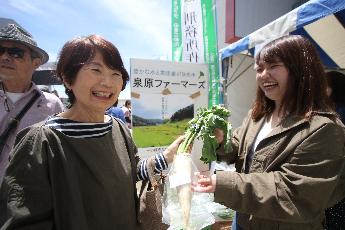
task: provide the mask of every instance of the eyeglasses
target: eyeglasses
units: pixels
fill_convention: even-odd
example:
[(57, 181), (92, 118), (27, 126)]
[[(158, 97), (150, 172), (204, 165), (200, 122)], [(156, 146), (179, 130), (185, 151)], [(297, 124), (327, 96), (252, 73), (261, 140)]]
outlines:
[(3, 55), (6, 51), (10, 57), (15, 58), (23, 58), (25, 53), (25, 50), (21, 49), (17, 47), (6, 47), (0, 46), (0, 55)]

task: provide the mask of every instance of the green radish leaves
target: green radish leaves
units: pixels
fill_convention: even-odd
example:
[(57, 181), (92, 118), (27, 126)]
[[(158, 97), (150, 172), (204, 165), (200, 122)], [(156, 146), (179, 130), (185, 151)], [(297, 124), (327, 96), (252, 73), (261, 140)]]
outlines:
[(177, 154), (190, 152), (189, 146), (191, 145), (195, 138), (201, 138), (203, 142), (202, 154), (200, 159), (205, 163), (209, 163), (212, 161), (216, 160), (216, 151), (218, 144), (214, 135), (215, 128), (223, 129), (224, 137), (224, 152), (231, 152), (231, 141), (232, 129), (231, 124), (226, 120), (230, 115), (230, 111), (218, 105), (213, 105), (210, 109), (202, 108), (198, 109), (196, 117), (195, 117), (188, 123), (189, 125), (185, 133), (185, 139), (180, 145), (178, 149)]

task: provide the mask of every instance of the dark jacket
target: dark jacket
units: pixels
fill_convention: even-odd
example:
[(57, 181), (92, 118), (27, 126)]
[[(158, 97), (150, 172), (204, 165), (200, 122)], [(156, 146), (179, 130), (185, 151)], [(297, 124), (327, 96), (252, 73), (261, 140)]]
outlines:
[(60, 132), (43, 126), (39, 124), (23, 131), (19, 136), (23, 136), (13, 151), (13, 155), (1, 188), (0, 197), (0, 224), (4, 226), (0, 229), (40, 229), (72, 230), (81, 229), (86, 230), (105, 229), (125, 229), (132, 230), (137, 229), (136, 214), (136, 204), (137, 200), (135, 183), (136, 179), (136, 149), (125, 127), (123, 136), (118, 124), (125, 126), (122, 122), (114, 121), (112, 131), (100, 138), (75, 138), (66, 136)]
[(245, 229), (287, 229), (291, 230), (298, 229), (304, 230), (313, 229), (322, 229), (322, 221), (324, 217), (324, 210), (334, 204), (345, 196), (345, 176), (344, 172), (345, 156), (344, 146), (345, 142), (345, 134), (344, 127), (338, 119), (334, 122), (330, 118), (332, 114), (316, 114), (310, 121), (291, 116), (287, 118), (257, 145), (248, 174), (244, 173), (244, 167), (247, 155), (265, 119), (255, 122), (251, 119), (250, 112), (242, 125), (234, 132), (233, 141), (233, 152), (227, 157), (230, 162), (236, 162), (237, 172), (217, 172), (217, 182), (215, 194), (216, 201), (224, 204), (242, 214), (238, 220), (238, 224)]

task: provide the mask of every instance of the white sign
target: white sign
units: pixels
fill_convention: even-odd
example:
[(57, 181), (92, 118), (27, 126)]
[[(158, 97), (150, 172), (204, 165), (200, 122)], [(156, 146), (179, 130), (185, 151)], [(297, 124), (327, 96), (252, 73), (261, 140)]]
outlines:
[[(158, 60), (135, 59), (131, 59), (130, 62), (131, 69), (130, 76), (132, 103), (133, 138), (139, 150), (140, 157), (145, 158), (153, 155), (159, 152), (163, 152), (165, 147), (172, 143), (173, 140), (184, 133), (186, 124), (185, 120), (192, 119), (196, 114), (197, 109), (201, 107), (207, 107), (208, 103), (208, 85), (209, 73), (207, 64), (184, 63)], [(199, 159), (202, 145), (194, 143), (192, 153), (192, 158)]]
[(208, 65), (204, 64), (200, 64), (182, 63), (165, 61), (138, 59), (130, 59), (131, 67), (131, 91), (134, 93), (144, 93), (168, 95), (169, 94), (186, 94), (191, 96), (195, 93), (203, 94), (208, 92)]

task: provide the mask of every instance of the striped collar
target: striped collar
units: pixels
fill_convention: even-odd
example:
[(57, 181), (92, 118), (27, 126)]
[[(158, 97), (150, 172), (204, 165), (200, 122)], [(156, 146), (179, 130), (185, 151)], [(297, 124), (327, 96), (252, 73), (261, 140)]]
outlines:
[(45, 124), (45, 126), (49, 127), (58, 131), (70, 137), (81, 138), (94, 138), (101, 137), (107, 134), (112, 128), (113, 120), (109, 118), (109, 121), (102, 123), (88, 123), (76, 121), (64, 118), (54, 115), (48, 118)]

